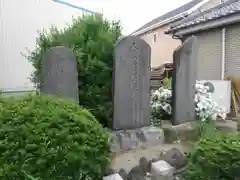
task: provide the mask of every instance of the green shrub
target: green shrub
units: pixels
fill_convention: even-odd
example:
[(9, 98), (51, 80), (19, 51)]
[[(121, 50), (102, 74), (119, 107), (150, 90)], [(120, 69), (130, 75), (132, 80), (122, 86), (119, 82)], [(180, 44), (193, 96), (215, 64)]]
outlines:
[(37, 95), (35, 96), (26, 96), (19, 98), (10, 98), (0, 99), (0, 179), (3, 180), (26, 180), (32, 177), (42, 180), (100, 180), (105, 169), (109, 164), (109, 146), (108, 144), (109, 136), (107, 132), (89, 112), (81, 107), (73, 101), (47, 96)]
[(168, 78), (166, 76), (163, 80), (163, 87), (170, 90), (172, 89), (172, 78)]
[(229, 135), (214, 131), (213, 133), (208, 132), (208, 133), (204, 135), (196, 145), (195, 149), (190, 154), (188, 166), (186, 171), (184, 175), (185, 180), (233, 180), (238, 177), (239, 179), (240, 175), (239, 171), (240, 169), (240, 137), (237, 135)]
[(210, 136), (216, 133), (217, 132), (218, 132), (215, 126), (215, 121), (211, 119), (208, 119), (204, 121), (198, 120), (197, 121), (195, 129), (196, 129), (196, 133), (200, 140), (201, 137), (202, 138)]
[(82, 106), (90, 110), (93, 114), (104, 126), (111, 122), (112, 116), (112, 79), (113, 59), (114, 45), (120, 35), (121, 37), (121, 28), (118, 22), (110, 22), (102, 18), (102, 16), (85, 16), (78, 19), (73, 19), (73, 22), (62, 30), (55, 27), (53, 27), (48, 31), (41, 32), (37, 40), (37, 45), (35, 50), (26, 55), (28, 59), (32, 64), (35, 69), (31, 79), (39, 87), (41, 83), (40, 75), (41, 71), (41, 62), (43, 54), (51, 47), (60, 46), (64, 46), (72, 49), (76, 55), (78, 66), (79, 78), (79, 101)]

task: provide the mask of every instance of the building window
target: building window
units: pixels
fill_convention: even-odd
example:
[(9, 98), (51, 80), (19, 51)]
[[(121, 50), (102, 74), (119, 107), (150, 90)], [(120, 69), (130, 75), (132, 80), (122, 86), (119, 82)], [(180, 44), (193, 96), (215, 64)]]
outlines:
[(157, 34), (155, 32), (153, 35), (153, 42), (156, 43), (157, 41)]

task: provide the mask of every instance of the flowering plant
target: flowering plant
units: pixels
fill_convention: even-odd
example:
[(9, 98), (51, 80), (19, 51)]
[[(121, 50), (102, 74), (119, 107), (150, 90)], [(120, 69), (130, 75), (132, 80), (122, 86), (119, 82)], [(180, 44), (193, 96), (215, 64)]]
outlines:
[[(195, 86), (196, 88), (195, 100), (196, 106), (195, 111), (196, 109), (196, 114), (200, 120), (205, 120), (209, 118), (213, 119), (217, 119), (217, 117), (224, 119), (226, 118), (226, 111), (218, 106), (216, 102), (213, 101), (212, 97), (212, 93), (209, 92), (209, 87), (205, 85), (201, 82), (197, 82)], [(168, 89), (163, 87), (161, 87), (158, 90), (152, 91), (151, 98), (151, 100), (152, 118), (157, 119), (166, 119), (166, 117), (170, 119), (172, 114), (172, 109), (171, 105), (172, 99), (172, 94), (171, 90)]]
[(223, 119), (226, 119), (226, 112), (223, 108), (219, 107), (217, 103), (213, 101), (212, 97), (212, 93), (209, 92), (209, 87), (203, 84), (205, 83), (201, 82), (197, 82), (195, 86), (196, 90), (195, 98), (196, 108), (196, 113), (198, 116), (200, 120), (205, 120), (209, 118), (216, 120), (218, 116), (219, 117)]

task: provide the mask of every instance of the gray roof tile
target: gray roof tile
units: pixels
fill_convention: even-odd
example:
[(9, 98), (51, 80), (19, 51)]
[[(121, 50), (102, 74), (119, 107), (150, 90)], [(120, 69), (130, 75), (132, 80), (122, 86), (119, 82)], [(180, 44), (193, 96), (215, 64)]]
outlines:
[(193, 0), (188, 3), (183, 5), (183, 6), (177, 8), (165, 14), (158, 17), (147, 23), (135, 31), (133, 32), (137, 32), (153, 25), (165, 20), (174, 16), (182, 13), (189, 10), (201, 2), (203, 0)]
[(240, 0), (229, 0), (229, 1), (214, 7), (210, 9), (197, 14), (198, 15), (190, 16), (176, 23), (171, 25), (171, 27), (170, 32), (196, 25), (202, 23), (220, 18), (226, 16), (234, 14), (240, 12)]

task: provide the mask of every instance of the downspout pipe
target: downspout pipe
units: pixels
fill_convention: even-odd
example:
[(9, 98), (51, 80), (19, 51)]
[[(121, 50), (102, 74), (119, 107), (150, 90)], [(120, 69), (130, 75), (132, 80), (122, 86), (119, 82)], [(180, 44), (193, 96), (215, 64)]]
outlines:
[(225, 76), (225, 62), (226, 52), (225, 54), (226, 48), (226, 28), (223, 28), (222, 31), (222, 42), (221, 49), (222, 53), (220, 54), (222, 54), (221, 61), (221, 79), (224, 80)]

